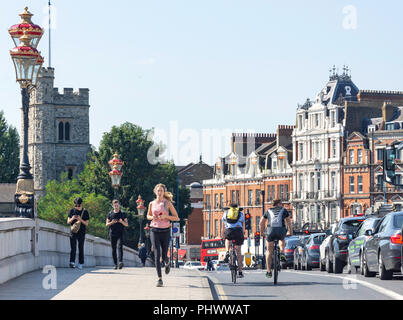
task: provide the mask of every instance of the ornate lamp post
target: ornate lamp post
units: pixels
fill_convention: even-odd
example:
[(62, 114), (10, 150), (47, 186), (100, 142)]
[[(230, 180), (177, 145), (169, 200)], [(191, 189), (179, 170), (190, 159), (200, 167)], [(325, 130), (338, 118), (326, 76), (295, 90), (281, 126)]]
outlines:
[(144, 200), (142, 198), (140, 194), (138, 197), (138, 200), (136, 201), (137, 205), (137, 209), (139, 220), (139, 234), (140, 232), (139, 239), (139, 244), (143, 243), (142, 230), (142, 224), (144, 216), (145, 208), (144, 204)]
[(36, 48), (44, 32), (42, 28), (32, 23), (31, 18), (33, 16), (26, 7), (24, 11), (20, 16), (22, 20), (20, 23), (13, 26), (9, 29), (9, 33), (16, 47), (9, 51), (16, 71), (16, 80), (20, 85), (22, 97), (23, 125), (23, 146), (22, 161), (20, 165), (20, 173), (17, 179), (17, 188), (15, 196), (16, 214), (23, 217), (34, 218), (34, 182), (32, 174), (30, 172), (30, 166), (28, 156), (28, 114), (29, 110), (30, 94), (35, 88), (38, 77), (43, 61), (39, 51)]
[(111, 178), (112, 184), (113, 189), (114, 187), (114, 199), (118, 199), (118, 188), (119, 188), (122, 175), (122, 170), (121, 172), (122, 167), (124, 164), (124, 162), (118, 158), (118, 154), (116, 153), (115, 153), (112, 160), (108, 161), (112, 171), (108, 172)]

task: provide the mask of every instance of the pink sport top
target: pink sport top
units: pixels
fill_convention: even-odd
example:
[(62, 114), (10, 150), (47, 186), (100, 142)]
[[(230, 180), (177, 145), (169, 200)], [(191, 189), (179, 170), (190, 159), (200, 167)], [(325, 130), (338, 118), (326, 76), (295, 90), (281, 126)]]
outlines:
[[(165, 210), (164, 204), (167, 200), (164, 199), (163, 202), (159, 203), (155, 200), (152, 203), (152, 214), (153, 216), (157, 216), (164, 213), (168, 215), (169, 215), (169, 211)], [(171, 225), (170, 220), (162, 219), (164, 220), (153, 219), (151, 223), (150, 224), (151, 227), (158, 228), (169, 228)]]

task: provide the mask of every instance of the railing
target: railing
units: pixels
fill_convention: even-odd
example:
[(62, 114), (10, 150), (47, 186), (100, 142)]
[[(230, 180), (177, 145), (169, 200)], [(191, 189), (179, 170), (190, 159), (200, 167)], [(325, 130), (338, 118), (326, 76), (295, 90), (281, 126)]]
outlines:
[[(388, 193), (403, 193), (403, 188), (401, 187), (395, 186), (393, 187), (385, 187), (385, 192)], [(376, 185), (370, 188), (370, 192), (379, 193), (383, 193), (384, 191), (384, 187), (379, 185)]]

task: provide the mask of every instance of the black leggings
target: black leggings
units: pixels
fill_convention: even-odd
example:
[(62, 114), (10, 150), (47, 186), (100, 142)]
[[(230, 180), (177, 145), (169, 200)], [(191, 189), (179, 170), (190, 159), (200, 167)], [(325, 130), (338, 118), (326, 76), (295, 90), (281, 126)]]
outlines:
[(70, 254), (70, 262), (74, 262), (75, 264), (76, 256), (77, 243), (78, 241), (79, 257), (79, 264), (84, 264), (84, 248), (85, 236), (85, 232), (79, 232), (77, 233), (71, 233), (70, 238), (71, 251)]
[(155, 263), (157, 271), (158, 277), (160, 278), (162, 277), (161, 270), (161, 260), (160, 262), (161, 254), (161, 248), (162, 250), (162, 257), (164, 262), (168, 264), (167, 252), (168, 252), (170, 236), (170, 229), (166, 230), (168, 231), (158, 232), (151, 231), (151, 238), (152, 244), (154, 248)]

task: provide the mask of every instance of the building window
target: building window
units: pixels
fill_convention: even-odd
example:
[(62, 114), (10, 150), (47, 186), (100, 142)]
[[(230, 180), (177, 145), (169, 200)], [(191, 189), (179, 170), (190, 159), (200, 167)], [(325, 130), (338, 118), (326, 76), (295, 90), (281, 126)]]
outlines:
[(275, 185), (272, 185), (271, 190), (271, 199), (274, 200), (275, 198), (275, 188), (276, 190)]
[(58, 129), (58, 134), (59, 132), (58, 139), (59, 141), (63, 141), (64, 139), (64, 126), (63, 122), (59, 122)]
[(73, 169), (72, 168), (68, 168), (68, 179), (71, 180), (73, 179)]
[(302, 130), (303, 128), (303, 124), (302, 120), (303, 122), (303, 117), (304, 116), (300, 115), (298, 117), (298, 123), (299, 121), (298, 126), (299, 130)]
[(215, 220), (215, 237), (217, 238), (219, 234), (219, 222), (216, 218)]
[(336, 172), (332, 171), (331, 173), (330, 188), (330, 196), (332, 196), (333, 197), (335, 193), (336, 189)]
[(336, 146), (336, 140), (331, 140), (331, 158), (335, 158), (336, 156), (336, 151), (337, 153)]
[(349, 179), (349, 191), (350, 193), (354, 193), (354, 176), (350, 176)]
[(260, 232), (260, 219), (262, 219), (258, 216), (257, 215), (255, 219), (256, 223), (256, 232)]
[(220, 195), (220, 209), (222, 209), (224, 205), (224, 196), (222, 192)]
[(210, 195), (206, 195), (206, 205), (207, 205), (206, 209), (211, 209), (211, 204), (210, 202), (211, 198), (210, 200)]
[(304, 158), (303, 154), (304, 156), (303, 143), (299, 143), (298, 146), (299, 144), (299, 149), (298, 151), (299, 155), (298, 160), (303, 160)]
[(261, 190), (256, 190), (255, 196), (256, 196), (255, 206), (256, 204), (257, 206), (261, 204)]
[(285, 186), (285, 196), (284, 200), (287, 201), (288, 201), (289, 197), (288, 192), (289, 194), (288, 187), (289, 187), (287, 183)]
[(280, 185), (280, 198), (283, 202), (284, 198), (284, 185)]
[(335, 127), (336, 123), (336, 113), (335, 111), (331, 111), (330, 116), (331, 114), (331, 119), (330, 123), (331, 121), (331, 126), (332, 128)]
[(362, 149), (359, 149), (358, 152), (358, 159), (357, 159), (359, 164), (362, 164), (363, 162), (363, 160)]
[(333, 223), (336, 222), (337, 217), (336, 204), (334, 203), (333, 202), (330, 206), (330, 219), (331, 221), (329, 222)]
[(236, 201), (235, 194), (236, 194), (234, 189), (231, 193), (231, 202), (232, 204), (236, 203)]
[(314, 145), (314, 147), (315, 151), (314, 149), (315, 158), (318, 159), (319, 159), (320, 155), (320, 144), (319, 142), (315, 142)]
[(248, 190), (248, 206), (252, 206), (253, 204), (253, 190)]
[(349, 150), (349, 164), (353, 164), (354, 162), (354, 150)]
[(377, 149), (377, 160), (379, 161), (383, 161), (383, 155), (384, 149)]
[(276, 159), (272, 159), (272, 169), (275, 170), (277, 169), (277, 160)]
[(215, 194), (215, 202), (214, 209), (218, 209), (219, 204), (218, 199), (218, 194)]
[(378, 175), (376, 178), (376, 183), (377, 181), (376, 188), (379, 190), (383, 190), (383, 175)]
[(240, 203), (240, 194), (238, 190), (236, 192), (236, 202), (238, 206)]
[(65, 124), (65, 141), (70, 141), (70, 124), (71, 123), (67, 122)]
[(315, 119), (315, 127), (318, 128), (319, 126), (319, 114), (316, 114), (314, 115)]
[(363, 191), (363, 178), (362, 176), (358, 176), (357, 181), (358, 189), (358, 193), (362, 193)]

